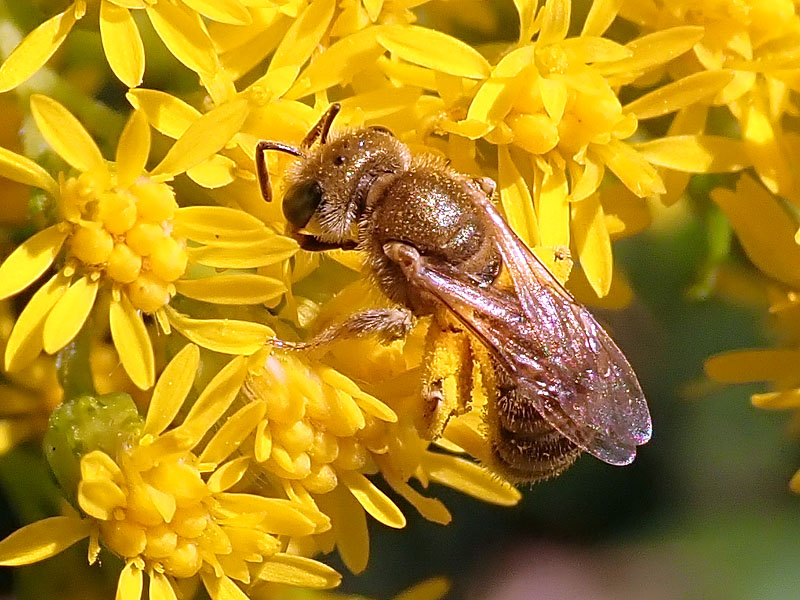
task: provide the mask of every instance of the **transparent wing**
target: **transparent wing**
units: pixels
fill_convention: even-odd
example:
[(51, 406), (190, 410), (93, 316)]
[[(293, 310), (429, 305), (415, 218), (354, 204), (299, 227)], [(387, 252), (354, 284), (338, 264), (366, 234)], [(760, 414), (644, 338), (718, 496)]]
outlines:
[(418, 260), (401, 267), (412, 284), (433, 295), (484, 342), (547, 421), (563, 435), (591, 454), (610, 464), (629, 464), (635, 456), (636, 447), (648, 441), (651, 434), (651, 421), (642, 390), (629, 363), (610, 337), (589, 312), (572, 297), (513, 233), (488, 200), (480, 202), (492, 222), (500, 251), (513, 281), (514, 292), (506, 292), (495, 287), (482, 285), (444, 262), (417, 254)]

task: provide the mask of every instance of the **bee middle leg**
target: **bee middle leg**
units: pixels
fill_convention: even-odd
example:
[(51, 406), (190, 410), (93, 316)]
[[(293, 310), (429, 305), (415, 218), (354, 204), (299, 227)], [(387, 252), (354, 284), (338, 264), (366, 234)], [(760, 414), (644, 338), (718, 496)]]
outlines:
[(414, 317), (409, 310), (400, 307), (368, 309), (351, 315), (343, 321), (334, 324), (324, 329), (306, 342), (292, 342), (273, 338), (269, 343), (278, 348), (292, 350), (311, 350), (342, 339), (371, 335), (375, 335), (381, 343), (388, 343), (405, 337), (414, 325)]

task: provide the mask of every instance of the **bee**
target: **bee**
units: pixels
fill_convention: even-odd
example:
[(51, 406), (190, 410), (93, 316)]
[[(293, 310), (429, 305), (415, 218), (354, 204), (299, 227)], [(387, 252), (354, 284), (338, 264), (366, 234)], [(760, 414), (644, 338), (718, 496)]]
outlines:
[(475, 178), (457, 172), (435, 156), (416, 156), (385, 127), (371, 126), (337, 133), (330, 130), (340, 107), (333, 103), (297, 148), (277, 141), (259, 141), (255, 157), (261, 192), (267, 203), (273, 199), (264, 152), (281, 151), (296, 157), (284, 175), (287, 186), (282, 205), (290, 233), (306, 251), (341, 249), (361, 251), (376, 283), (397, 308), (367, 310), (327, 329), (308, 343), (292, 345), (305, 348), (346, 336), (377, 334), (390, 341), (406, 334), (415, 317), (432, 315), (421, 395), (424, 434), (432, 440), (441, 434), (450, 417), (469, 410), (477, 363), (487, 400), (484, 418), (491, 450), (487, 459), (493, 468), (516, 482), (533, 482), (560, 474), (584, 451), (611, 465), (625, 465), (633, 461), (637, 447), (650, 439), (652, 426), (647, 404), (633, 369), (621, 351), (588, 310), (574, 299), (508, 226), (491, 201), (496, 185), (489, 177)]

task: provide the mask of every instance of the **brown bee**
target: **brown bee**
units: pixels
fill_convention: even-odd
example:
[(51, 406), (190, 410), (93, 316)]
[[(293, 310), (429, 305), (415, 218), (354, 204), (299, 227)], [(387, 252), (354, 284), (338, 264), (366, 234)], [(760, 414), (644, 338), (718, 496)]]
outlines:
[[(264, 152), (273, 149), (297, 156), (285, 175), (288, 185), (282, 206), (292, 234), (305, 250), (352, 249), (363, 252), (378, 285), (399, 306), (395, 309), (375, 309), (355, 314), (343, 323), (325, 330), (304, 347), (320, 344), (344, 335), (380, 334), (385, 339), (395, 339), (407, 333), (414, 316), (432, 315), (422, 392), (423, 432), (432, 439), (440, 435), (450, 416), (468, 410), (476, 371), (489, 399), (485, 416), (491, 447), (490, 465), (516, 481), (536, 481), (562, 473), (583, 450), (614, 466), (632, 462), (637, 448), (651, 437), (651, 420), (640, 385), (626, 358), (591, 314), (570, 295), (507, 225), (490, 200), (496, 187), (490, 178), (473, 178), (456, 172), (433, 156), (412, 157), (408, 148), (383, 127), (367, 127), (328, 136), (339, 105), (333, 104), (298, 147), (265, 140), (257, 145), (256, 164), (263, 197), (272, 200)], [(440, 363), (458, 364), (443, 376)]]

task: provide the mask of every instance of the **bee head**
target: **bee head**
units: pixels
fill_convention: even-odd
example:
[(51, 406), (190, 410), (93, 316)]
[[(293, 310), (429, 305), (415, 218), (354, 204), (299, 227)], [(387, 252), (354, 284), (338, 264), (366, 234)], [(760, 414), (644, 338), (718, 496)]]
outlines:
[(303, 229), (326, 242), (339, 243), (346, 240), (355, 240), (357, 236), (357, 225), (366, 208), (369, 191), (381, 176), (406, 169), (410, 162), (409, 151), (388, 130), (378, 127), (368, 127), (331, 135), (330, 139), (321, 140), (291, 165), (286, 175), (288, 185), (283, 201), (283, 212), (288, 222), (296, 229)]

